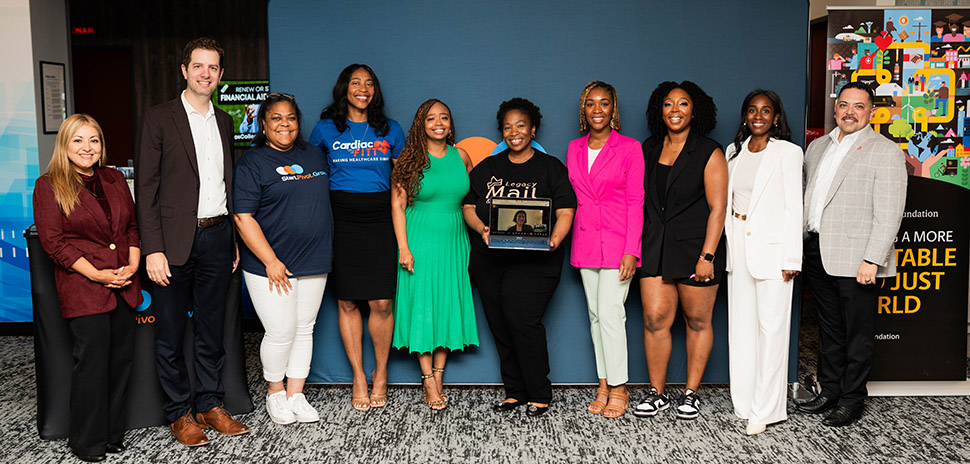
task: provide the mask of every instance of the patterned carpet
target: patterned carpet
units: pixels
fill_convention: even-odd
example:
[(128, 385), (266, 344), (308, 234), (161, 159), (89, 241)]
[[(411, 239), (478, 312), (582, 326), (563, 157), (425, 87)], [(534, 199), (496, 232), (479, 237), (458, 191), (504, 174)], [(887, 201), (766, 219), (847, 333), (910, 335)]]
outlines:
[[(413, 386), (391, 388), (388, 407), (363, 413), (351, 410), (348, 386), (308, 386), (307, 397), (324, 418), (320, 423), (279, 426), (269, 421), (264, 408), (265, 387), (259, 376), (258, 345), (261, 333), (246, 334), (249, 378), (257, 410), (237, 418), (251, 426), (252, 434), (226, 438), (210, 432), (211, 445), (191, 450), (176, 444), (165, 426), (129, 431), (125, 439), (130, 449), (121, 455), (109, 455), (107, 463), (251, 462), (256, 463), (434, 463), (749, 462), (970, 462), (970, 403), (963, 397), (870, 398), (864, 418), (851, 427), (837, 429), (821, 426), (819, 417), (796, 413), (790, 404), (788, 422), (771, 426), (759, 437), (744, 436), (744, 423), (734, 417), (726, 385), (706, 385), (701, 388), (702, 416), (694, 421), (678, 421), (670, 410), (653, 419), (638, 419), (629, 414), (612, 420), (584, 412), (593, 392), (590, 387), (556, 387), (553, 408), (542, 418), (529, 418), (522, 409), (508, 414), (495, 414), (487, 407), (502, 396), (497, 387), (446, 387), (451, 403), (446, 411), (432, 412), (423, 403), (420, 389)], [(77, 463), (63, 440), (42, 441), (37, 434), (32, 337), (0, 336), (0, 419), (4, 425), (0, 463)], [(803, 317), (800, 375), (814, 371), (814, 316)], [(645, 388), (635, 385), (632, 399), (639, 400)]]

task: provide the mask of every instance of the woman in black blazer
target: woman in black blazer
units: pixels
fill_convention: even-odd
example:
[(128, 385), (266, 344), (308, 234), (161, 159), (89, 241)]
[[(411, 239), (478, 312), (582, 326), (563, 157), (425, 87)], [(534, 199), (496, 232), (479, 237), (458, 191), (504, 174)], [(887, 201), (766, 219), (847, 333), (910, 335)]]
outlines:
[(121, 453), (124, 449), (126, 389), (131, 368), (135, 325), (133, 308), (143, 302), (137, 272), (140, 259), (139, 234), (136, 226), (134, 205), (127, 182), (118, 170), (104, 167), (103, 134), (95, 119), (83, 114), (76, 114), (67, 118), (60, 126), (48, 172), (36, 180), (33, 199), (34, 217), (41, 245), (55, 264), (55, 282), (63, 317), (67, 319), (73, 339), (73, 364), (70, 391), (70, 420), (68, 446), (79, 459), (92, 462), (103, 461), (106, 453)]
[(651, 387), (647, 398), (637, 406), (634, 415), (650, 417), (669, 407), (674, 399), (665, 392), (666, 371), (672, 347), (670, 331), (679, 305), (683, 307), (686, 325), (687, 373), (686, 389), (676, 403), (677, 418), (694, 419), (700, 414), (696, 391), (704, 372), (713, 343), (712, 310), (724, 268), (723, 228), (726, 211), (728, 173), (726, 160), (719, 144), (706, 136), (716, 125), (716, 108), (712, 99), (697, 85), (689, 81), (678, 83), (668, 81), (660, 84), (651, 94), (646, 115), (652, 136), (642, 143), (645, 162), (645, 184), (643, 256), (639, 274), (645, 326), (644, 343)]

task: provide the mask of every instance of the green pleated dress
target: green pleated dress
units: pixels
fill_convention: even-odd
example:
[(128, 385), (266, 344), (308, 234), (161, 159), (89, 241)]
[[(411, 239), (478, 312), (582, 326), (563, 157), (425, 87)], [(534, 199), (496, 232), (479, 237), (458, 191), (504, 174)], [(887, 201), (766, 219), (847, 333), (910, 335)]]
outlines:
[(414, 273), (399, 266), (397, 288), (394, 303), (395, 320), (393, 343), (394, 348), (407, 348), (409, 352), (428, 353), (439, 347), (455, 350), (479, 344), (475, 311), (468, 272), (470, 245), (461, 210), (461, 202), (469, 188), (469, 179), (462, 159), (456, 148), (449, 146), (445, 155), (440, 159), (429, 155), (429, 164), (414, 202), (406, 211), (408, 246), (414, 258)]

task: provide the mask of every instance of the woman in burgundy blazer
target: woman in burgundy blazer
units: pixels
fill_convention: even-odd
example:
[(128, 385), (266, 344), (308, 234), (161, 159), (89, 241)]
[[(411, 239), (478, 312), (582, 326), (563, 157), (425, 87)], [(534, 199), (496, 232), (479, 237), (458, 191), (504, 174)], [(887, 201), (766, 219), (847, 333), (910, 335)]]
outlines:
[(123, 175), (115, 169), (104, 169), (102, 130), (94, 119), (84, 114), (75, 114), (66, 119), (59, 130), (48, 172), (36, 180), (33, 199), (35, 221), (41, 245), (55, 263), (55, 280), (62, 313), (69, 323), (74, 343), (74, 366), (72, 372), (69, 447), (80, 459), (93, 462), (103, 460), (106, 452), (119, 453), (126, 449), (123, 443), (126, 388), (131, 367), (134, 320), (132, 309), (143, 302), (137, 272), (140, 256), (139, 239), (132, 196)]

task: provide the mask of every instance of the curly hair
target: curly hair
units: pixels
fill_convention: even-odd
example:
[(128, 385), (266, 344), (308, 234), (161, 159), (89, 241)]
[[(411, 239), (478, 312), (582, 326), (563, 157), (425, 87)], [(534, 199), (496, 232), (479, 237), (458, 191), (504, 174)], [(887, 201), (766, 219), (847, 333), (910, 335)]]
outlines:
[(755, 89), (746, 96), (741, 106), (741, 119), (742, 123), (739, 128), (733, 143), (735, 149), (733, 157), (738, 155), (741, 150), (741, 145), (751, 134), (750, 128), (745, 124), (746, 118), (747, 110), (752, 100), (758, 96), (765, 96), (770, 102), (774, 113), (777, 118), (777, 123), (770, 128), (768, 134), (769, 139), (773, 138), (779, 140), (792, 141), (791, 131), (788, 123), (786, 114), (780, 98), (776, 93), (770, 90), (762, 89)]
[[(419, 191), (424, 175), (429, 163), (427, 136), (425, 121), (431, 108), (437, 103), (443, 104), (451, 115), (450, 108), (442, 101), (432, 98), (421, 104), (417, 110), (407, 136), (405, 144), (392, 171), (391, 180), (392, 185), (401, 186), (407, 195), (407, 204), (411, 205)], [(455, 125), (453, 115), (450, 119), (451, 127), (446, 139), (446, 144), (455, 145)]]
[(499, 132), (503, 132), (504, 119), (507, 113), (513, 110), (519, 111), (527, 116), (534, 129), (538, 132), (542, 116), (540, 112), (540, 108), (528, 100), (523, 98), (516, 97), (502, 102), (497, 113), (497, 127)]
[(287, 102), (293, 106), (297, 121), (297, 136), (293, 142), (297, 147), (303, 149), (307, 143), (303, 140), (302, 133), (299, 129), (302, 125), (302, 114), (296, 101), (294, 96), (290, 94), (273, 92), (268, 94), (266, 98), (260, 105), (257, 117), (261, 130), (254, 138), (252, 143), (254, 147), (263, 147), (267, 142), (265, 131), (267, 114), (272, 107), (278, 103)]
[(675, 89), (681, 89), (687, 93), (693, 105), (692, 118), (690, 122), (690, 128), (702, 136), (711, 132), (716, 127), (716, 106), (712, 98), (693, 82), (686, 80), (680, 83), (669, 81), (661, 82), (650, 96), (646, 113), (647, 124), (652, 135), (661, 138), (667, 134), (667, 127), (663, 120), (663, 103), (668, 94)]
[(372, 69), (365, 64), (351, 64), (341, 71), (333, 88), (332, 94), (333, 102), (321, 111), (320, 119), (332, 119), (338, 131), (342, 133), (348, 126), (347, 122), (348, 108), (347, 93), (353, 73), (359, 69), (365, 69), (370, 75), (374, 85), (374, 94), (367, 108), (367, 123), (374, 128), (377, 136), (382, 137), (387, 135), (389, 131), (389, 124), (388, 119), (384, 112), (384, 102), (380, 84), (378, 78)]
[(579, 116), (579, 122), (580, 132), (584, 134), (589, 131), (588, 123), (586, 118), (585, 109), (585, 103), (589, 94), (593, 89), (600, 88), (608, 92), (612, 101), (612, 112), (610, 122), (610, 127), (614, 130), (620, 130), (621, 128), (619, 113), (617, 92), (613, 86), (604, 82), (595, 80), (588, 83), (584, 88), (581, 94)]

